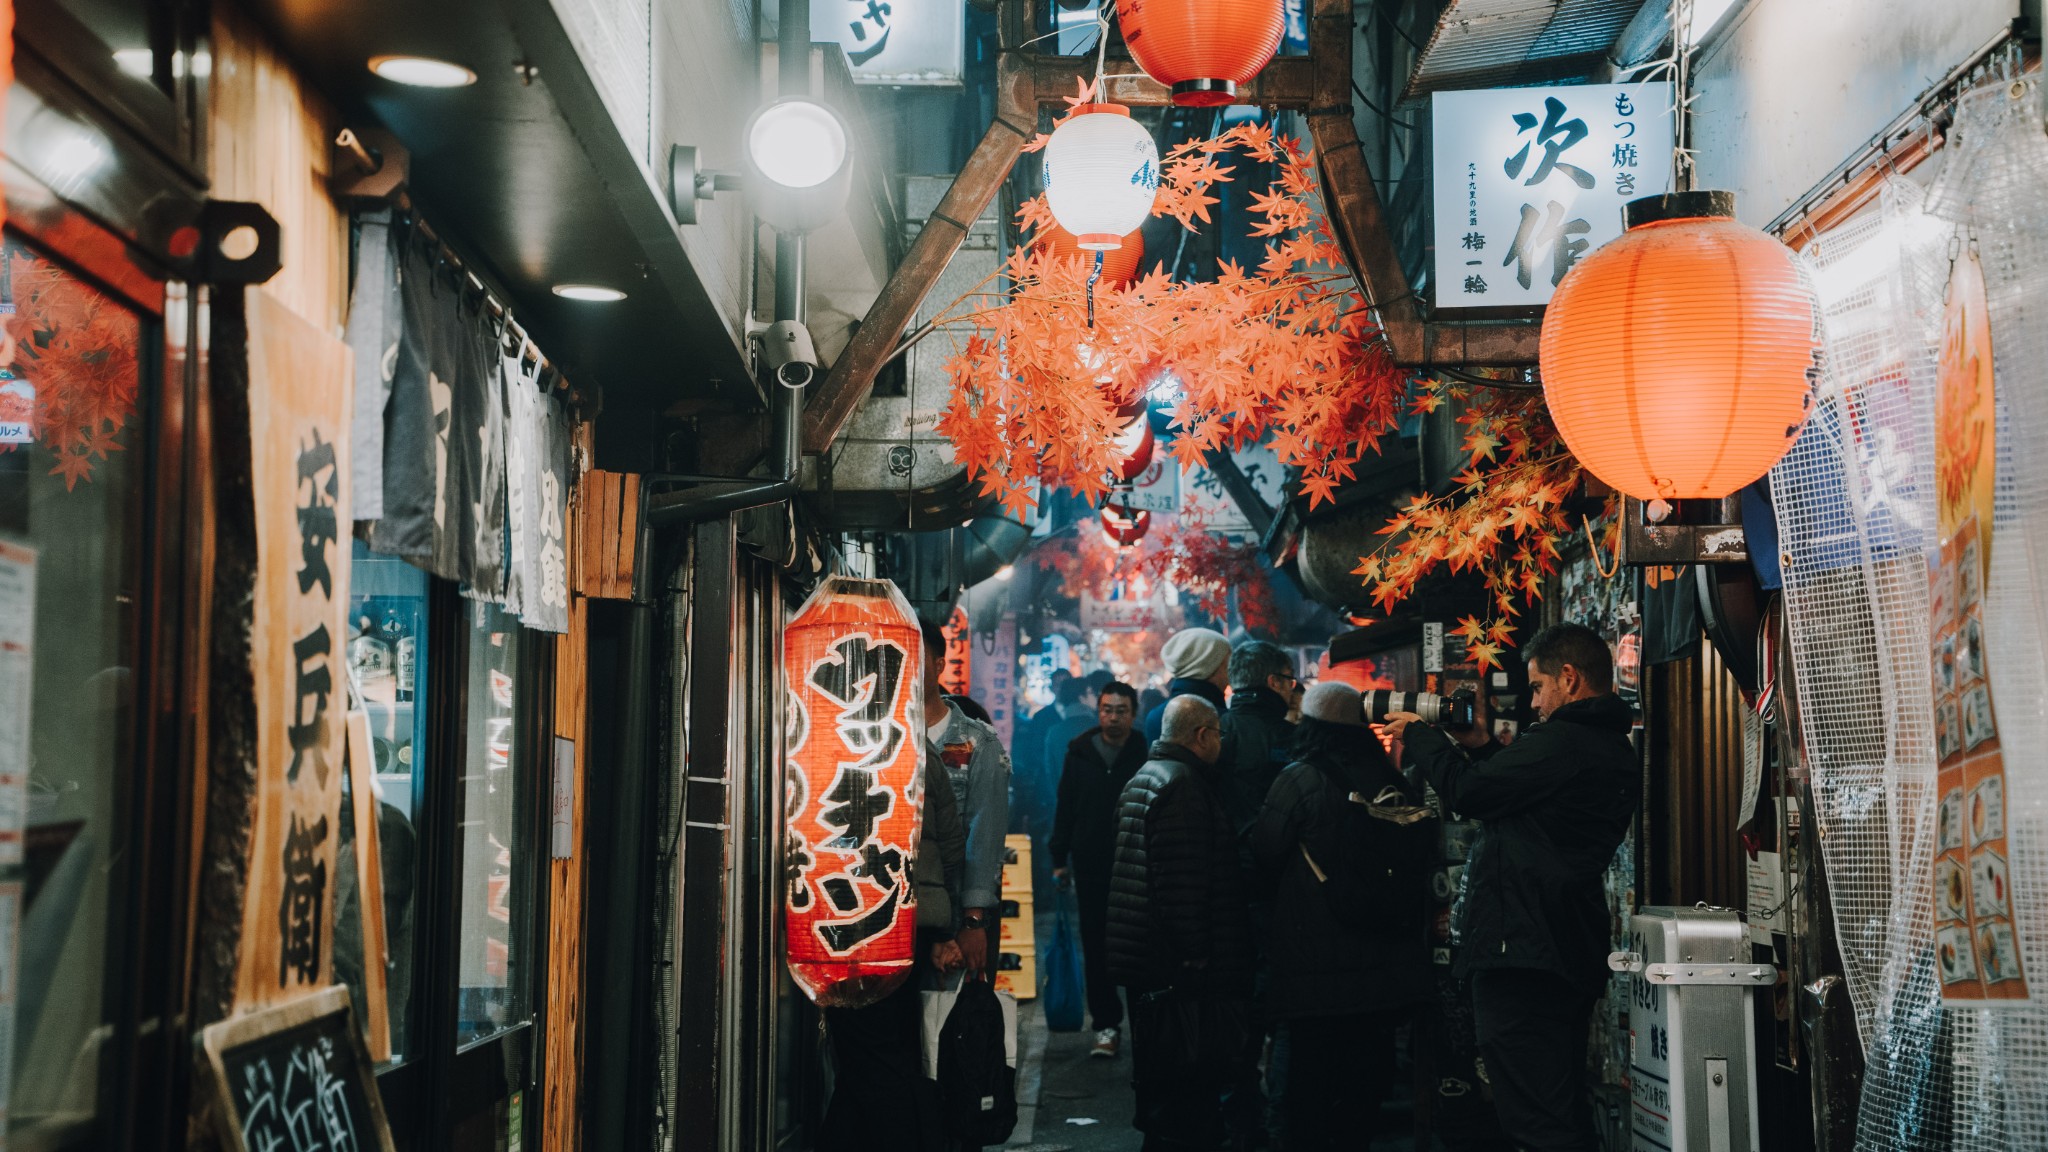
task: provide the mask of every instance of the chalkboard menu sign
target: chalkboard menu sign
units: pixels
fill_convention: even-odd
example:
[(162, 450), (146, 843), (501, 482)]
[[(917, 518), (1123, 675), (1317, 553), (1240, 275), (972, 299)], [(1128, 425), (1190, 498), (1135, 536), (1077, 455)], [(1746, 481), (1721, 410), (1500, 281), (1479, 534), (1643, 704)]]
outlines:
[(214, 1108), (225, 1146), (238, 1152), (267, 1152), (284, 1148), (300, 1152), (395, 1152), (370, 1061), (345, 987), (334, 986), (278, 1006), (212, 1025), (202, 1033), (201, 1042), (214, 1082)]

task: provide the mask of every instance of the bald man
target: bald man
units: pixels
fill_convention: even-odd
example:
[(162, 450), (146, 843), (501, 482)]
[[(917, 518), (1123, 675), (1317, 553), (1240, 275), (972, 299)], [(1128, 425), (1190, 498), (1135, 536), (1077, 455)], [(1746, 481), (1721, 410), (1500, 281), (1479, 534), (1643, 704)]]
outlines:
[(1237, 839), (1216, 765), (1222, 750), (1220, 716), (1213, 704), (1196, 695), (1171, 698), (1163, 709), (1161, 737), (1121, 795), (1108, 931), (1110, 970), (1127, 989), (1133, 1038), (1138, 1129), (1144, 1134), (1143, 1152), (1171, 1152), (1215, 1148), (1227, 1127), (1223, 1098), (1236, 1084), (1249, 1031), (1254, 954)]

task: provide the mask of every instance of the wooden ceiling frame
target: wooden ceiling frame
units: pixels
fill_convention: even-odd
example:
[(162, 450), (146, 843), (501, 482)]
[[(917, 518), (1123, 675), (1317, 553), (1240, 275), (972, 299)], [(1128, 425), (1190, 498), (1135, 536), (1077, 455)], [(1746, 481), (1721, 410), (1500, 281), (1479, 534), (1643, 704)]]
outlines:
[[(1529, 321), (1444, 322), (1429, 319), (1394, 251), (1384, 209), (1354, 125), (1352, 102), (1353, 0), (1313, 0), (1309, 56), (1276, 58), (1240, 92), (1238, 103), (1302, 112), (1308, 121), (1332, 226), (1397, 363), (1408, 368), (1521, 366), (1536, 363), (1539, 325)], [(1046, 56), (1023, 49), (1035, 34), (1035, 0), (1001, 0), (996, 114), (988, 129), (808, 403), (803, 418), (803, 452), (811, 455), (827, 451), (873, 384), (954, 253), (1006, 180), (1023, 146), (1038, 130), (1039, 108), (1059, 105), (1095, 73), (1095, 58)], [(1140, 74), (1107, 80), (1105, 98), (1131, 106), (1161, 106), (1170, 103), (1167, 88)]]

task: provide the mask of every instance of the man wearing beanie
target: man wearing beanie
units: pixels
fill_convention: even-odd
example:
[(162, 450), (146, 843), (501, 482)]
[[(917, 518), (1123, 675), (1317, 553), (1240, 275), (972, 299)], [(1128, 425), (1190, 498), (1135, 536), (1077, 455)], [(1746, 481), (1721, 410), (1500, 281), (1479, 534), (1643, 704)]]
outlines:
[[(1174, 634), (1162, 647), (1161, 656), (1171, 678), (1167, 691), (1168, 700), (1183, 695), (1193, 695), (1209, 702), (1222, 715), (1226, 701), (1224, 690), (1228, 685), (1228, 667), (1231, 651), (1227, 638), (1220, 633), (1207, 628), (1188, 628)], [(1148, 742), (1160, 739), (1165, 706), (1163, 702), (1145, 716), (1144, 731)]]
[(1365, 720), (1359, 692), (1347, 683), (1323, 682), (1306, 692), (1296, 733), (1296, 759), (1277, 777), (1251, 835), (1259, 893), (1272, 910), (1265, 938), (1266, 982), (1261, 1009), (1282, 1031), (1288, 1074), (1278, 1087), (1283, 1146), (1290, 1152), (1328, 1152), (1370, 1144), (1380, 1102), (1395, 1083), (1395, 1034), (1415, 1000), (1428, 986), (1425, 888), (1435, 827), (1418, 791), (1396, 769)]

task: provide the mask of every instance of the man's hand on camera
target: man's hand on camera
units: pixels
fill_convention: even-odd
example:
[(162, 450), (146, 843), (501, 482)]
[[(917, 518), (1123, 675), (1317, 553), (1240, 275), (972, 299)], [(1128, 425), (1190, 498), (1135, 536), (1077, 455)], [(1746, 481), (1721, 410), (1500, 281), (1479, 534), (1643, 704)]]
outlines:
[(1412, 723), (1427, 725), (1426, 721), (1418, 714), (1410, 712), (1392, 712), (1382, 723), (1381, 728), (1385, 736), (1389, 739), (1397, 741), (1401, 740), (1408, 725)]
[(1474, 699), (1474, 723), (1469, 729), (1451, 731), (1447, 733), (1459, 744), (1468, 749), (1478, 749), (1492, 740), (1492, 728), (1489, 705), (1489, 693), (1482, 687)]

